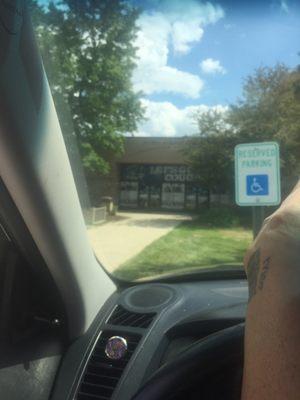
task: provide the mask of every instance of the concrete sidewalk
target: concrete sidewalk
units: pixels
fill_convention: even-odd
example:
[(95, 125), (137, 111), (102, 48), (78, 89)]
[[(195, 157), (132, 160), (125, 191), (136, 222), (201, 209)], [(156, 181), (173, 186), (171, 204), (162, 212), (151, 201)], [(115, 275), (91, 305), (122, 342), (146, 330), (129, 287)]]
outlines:
[(157, 239), (166, 234), (183, 221), (191, 220), (192, 216), (185, 214), (153, 213), (143, 213), (121, 212), (110, 221), (96, 227), (92, 227), (88, 229), (88, 234), (94, 250), (99, 260), (108, 271), (112, 272), (125, 262), (142, 251), (147, 246)]

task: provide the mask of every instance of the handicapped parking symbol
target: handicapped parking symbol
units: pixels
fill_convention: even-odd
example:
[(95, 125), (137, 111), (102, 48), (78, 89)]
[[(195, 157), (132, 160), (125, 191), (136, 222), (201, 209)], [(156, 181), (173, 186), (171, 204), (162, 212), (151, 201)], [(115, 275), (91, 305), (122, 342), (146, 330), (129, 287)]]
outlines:
[(246, 181), (247, 195), (250, 196), (259, 196), (268, 195), (269, 193), (269, 179), (268, 175), (247, 175), (246, 177)]
[(264, 190), (261, 186), (257, 181), (257, 178), (253, 178), (253, 181), (250, 188), (253, 194), (254, 192), (255, 194), (263, 191)]

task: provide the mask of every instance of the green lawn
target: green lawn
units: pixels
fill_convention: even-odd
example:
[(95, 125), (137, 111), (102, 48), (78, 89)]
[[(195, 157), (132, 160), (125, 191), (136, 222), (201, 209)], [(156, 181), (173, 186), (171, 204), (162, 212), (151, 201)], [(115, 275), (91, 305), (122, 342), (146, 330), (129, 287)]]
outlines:
[[(158, 275), (171, 273), (175, 271), (186, 270), (202, 267), (214, 267), (218, 264), (237, 264), (241, 265), (245, 251), (251, 242), (252, 238), (252, 231), (248, 228), (242, 227), (238, 221), (234, 220), (233, 224), (240, 226), (221, 226), (213, 222), (213, 224), (207, 222), (207, 214), (202, 218), (198, 218), (195, 220), (182, 223), (169, 233), (146, 247), (143, 251), (121, 266), (115, 273), (118, 277), (129, 280), (139, 279)], [(231, 225), (230, 221), (227, 225)]]

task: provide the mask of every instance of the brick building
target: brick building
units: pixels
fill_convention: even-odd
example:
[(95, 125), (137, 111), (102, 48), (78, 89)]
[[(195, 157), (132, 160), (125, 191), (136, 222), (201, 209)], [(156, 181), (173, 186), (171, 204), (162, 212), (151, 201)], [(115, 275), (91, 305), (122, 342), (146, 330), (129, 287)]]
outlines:
[(206, 200), (206, 195), (197, 182), (196, 177), (186, 163), (183, 152), (187, 138), (183, 137), (178, 138), (148, 137), (127, 137), (125, 141), (125, 150), (123, 155), (111, 162), (111, 171), (109, 175), (89, 179), (89, 186), (93, 205), (100, 205), (102, 197), (110, 196), (120, 209), (177, 209), (195, 209), (198, 205)]
[[(112, 197), (114, 204), (118, 205), (119, 209), (168, 210), (192, 210), (198, 208), (200, 204), (207, 201), (207, 195), (188, 166), (183, 153), (186, 143), (190, 139), (186, 137), (126, 137), (125, 142), (125, 150), (122, 156), (111, 161), (111, 173), (105, 176), (88, 177), (88, 187), (91, 199), (91, 205), (97, 207), (103, 203), (103, 197)], [(210, 198), (211, 202), (227, 204), (233, 204), (234, 200), (228, 193), (214, 192)], [(298, 179), (294, 177), (288, 178), (282, 179), (282, 196), (288, 193)], [(86, 193), (85, 189), (79, 192)], [(84, 198), (82, 203), (87, 204)]]

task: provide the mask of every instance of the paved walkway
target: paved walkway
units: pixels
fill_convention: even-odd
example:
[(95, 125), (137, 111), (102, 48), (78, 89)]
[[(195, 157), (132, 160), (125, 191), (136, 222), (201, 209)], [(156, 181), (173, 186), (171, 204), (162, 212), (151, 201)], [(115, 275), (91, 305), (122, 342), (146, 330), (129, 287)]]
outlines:
[(98, 226), (89, 228), (88, 233), (94, 250), (98, 258), (111, 273), (122, 264), (139, 253), (148, 245), (157, 239), (166, 234), (181, 222), (192, 219), (191, 215), (181, 214), (151, 213), (145, 213), (119, 212), (117, 216), (110, 221)]

